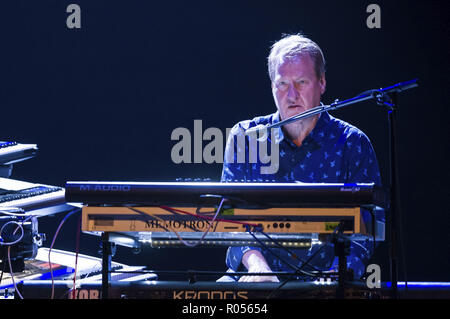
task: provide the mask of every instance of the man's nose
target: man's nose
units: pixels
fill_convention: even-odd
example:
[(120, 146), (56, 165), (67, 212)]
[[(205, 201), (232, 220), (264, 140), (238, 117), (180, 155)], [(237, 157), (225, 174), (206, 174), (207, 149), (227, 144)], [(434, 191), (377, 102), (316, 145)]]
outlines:
[(296, 88), (294, 84), (289, 84), (288, 92), (287, 96), (288, 102), (293, 103), (295, 103), (297, 101), (299, 94), (299, 93)]

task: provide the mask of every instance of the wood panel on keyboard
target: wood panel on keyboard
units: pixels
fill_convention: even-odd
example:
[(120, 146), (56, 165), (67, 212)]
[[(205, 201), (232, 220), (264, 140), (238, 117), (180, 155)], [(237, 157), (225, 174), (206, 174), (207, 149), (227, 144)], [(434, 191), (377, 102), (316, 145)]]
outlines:
[[(202, 232), (208, 230), (216, 232), (248, 232), (247, 225), (258, 225), (261, 231), (268, 233), (315, 233), (328, 234), (333, 232), (340, 222), (344, 222), (344, 233), (369, 234), (367, 229), (361, 218), (361, 207), (340, 208), (284, 208), (268, 209), (228, 209), (218, 216), (210, 228), (209, 225), (215, 211), (214, 207), (204, 207), (197, 212), (196, 208), (189, 207), (175, 208), (177, 212), (172, 213), (165, 209), (158, 207), (116, 207), (86, 206), (82, 209), (82, 231), (124, 232), (161, 232), (168, 231), (191, 232)], [(179, 211), (183, 211), (190, 214), (183, 214)]]

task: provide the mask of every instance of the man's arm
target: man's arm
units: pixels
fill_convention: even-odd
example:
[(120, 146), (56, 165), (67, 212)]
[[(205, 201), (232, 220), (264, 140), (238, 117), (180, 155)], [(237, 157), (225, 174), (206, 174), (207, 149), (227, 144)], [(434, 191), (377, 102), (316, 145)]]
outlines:
[(347, 159), (348, 173), (348, 180), (345, 182), (352, 183), (374, 183), (379, 186), (381, 186), (381, 178), (377, 158), (372, 145), (368, 137), (360, 131), (359, 134), (352, 135), (352, 148)]
[[(237, 124), (233, 127), (228, 138), (225, 151), (224, 162), (221, 180), (223, 182), (240, 181), (248, 179), (251, 175), (248, 163), (239, 163), (238, 158), (238, 154), (245, 154), (245, 159), (247, 152), (247, 145), (242, 146), (237, 143), (237, 135), (243, 133)], [(246, 247), (230, 247), (227, 253), (227, 257), (226, 261), (228, 266), (233, 270), (237, 271), (241, 263), (247, 268), (248, 272), (263, 273), (272, 272), (263, 255), (257, 248), (245, 246)], [(243, 276), (238, 280), (241, 282), (262, 282), (266, 281), (277, 282), (280, 280), (275, 276)]]
[[(261, 252), (257, 250), (249, 250), (242, 256), (242, 263), (247, 269), (249, 273), (271, 273), (272, 271)], [(239, 282), (280, 282), (276, 276), (242, 276), (239, 280)]]

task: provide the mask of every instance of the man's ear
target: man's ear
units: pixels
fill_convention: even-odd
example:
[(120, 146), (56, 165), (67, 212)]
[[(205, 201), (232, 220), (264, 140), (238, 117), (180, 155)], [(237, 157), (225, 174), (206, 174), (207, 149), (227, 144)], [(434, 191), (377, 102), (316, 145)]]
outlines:
[(320, 79), (319, 82), (319, 84), (321, 88), (321, 94), (324, 94), (326, 90), (326, 81), (325, 74), (323, 74)]

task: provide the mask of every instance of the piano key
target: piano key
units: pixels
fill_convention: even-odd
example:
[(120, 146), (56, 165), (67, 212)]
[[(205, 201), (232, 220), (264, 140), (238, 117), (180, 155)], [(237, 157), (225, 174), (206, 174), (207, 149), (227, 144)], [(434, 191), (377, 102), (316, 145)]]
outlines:
[(39, 217), (55, 214), (61, 212), (66, 211), (76, 206), (67, 204), (65, 200), (65, 188), (42, 184), (36, 184), (28, 182), (4, 178), (0, 178), (0, 209), (13, 208), (21, 209), (25, 211), (25, 215), (31, 215)]

